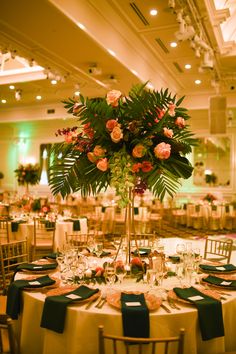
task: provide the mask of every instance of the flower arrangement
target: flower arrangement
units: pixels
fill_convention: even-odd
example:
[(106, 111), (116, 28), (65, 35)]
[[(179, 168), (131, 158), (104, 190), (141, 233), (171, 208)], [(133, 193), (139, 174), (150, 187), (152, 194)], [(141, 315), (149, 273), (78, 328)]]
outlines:
[[(129, 190), (132, 189), (134, 193), (142, 193), (148, 188), (156, 196), (162, 200), (166, 192), (172, 197), (180, 185), (180, 178), (188, 179), (191, 175), (193, 168), (185, 155), (191, 152), (192, 147), (196, 142), (188, 128), (187, 121), (189, 117), (186, 109), (180, 106), (184, 98), (177, 99), (169, 93), (168, 89), (159, 91), (148, 91), (145, 85), (137, 85), (132, 88), (127, 97), (117, 90), (111, 90), (104, 98), (85, 98), (80, 95), (80, 102), (70, 99), (64, 102), (65, 108), (77, 118), (81, 125), (62, 129), (57, 131), (56, 135), (64, 137), (64, 141), (59, 144), (55, 144), (52, 151), (55, 157), (50, 169), (49, 183), (54, 194), (60, 193), (64, 197), (72, 192), (81, 191), (82, 196), (99, 193), (106, 190), (109, 185), (114, 188), (119, 199), (118, 203), (121, 208), (129, 204)], [(57, 159), (60, 153), (61, 159)]]
[(33, 164), (29, 163), (25, 165), (21, 164), (19, 164), (18, 168), (14, 171), (17, 178), (18, 184), (23, 186), (26, 185), (34, 185), (38, 184), (40, 179), (39, 174), (39, 165), (37, 164)]
[(211, 203), (216, 200), (218, 199), (213, 195), (214, 194), (208, 193), (203, 199), (203, 200), (208, 202)]

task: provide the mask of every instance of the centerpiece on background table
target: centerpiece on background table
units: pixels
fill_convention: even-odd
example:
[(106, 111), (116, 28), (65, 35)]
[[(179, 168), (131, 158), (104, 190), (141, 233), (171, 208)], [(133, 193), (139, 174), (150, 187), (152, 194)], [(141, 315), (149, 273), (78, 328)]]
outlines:
[(71, 98), (63, 102), (68, 112), (73, 114), (79, 125), (71, 128), (59, 129), (55, 135), (64, 137), (64, 141), (53, 146), (52, 150), (54, 157), (50, 170), (49, 182), (53, 194), (61, 194), (63, 198), (70, 193), (80, 191), (82, 196), (95, 195), (104, 190), (109, 186), (114, 188), (119, 199), (117, 204), (122, 208), (127, 208), (127, 234), (130, 235), (131, 229), (132, 200), (135, 193), (142, 194), (147, 188), (162, 201), (166, 193), (173, 196), (181, 184), (180, 179), (186, 179), (191, 176), (193, 168), (186, 155), (192, 151), (192, 146), (196, 145), (196, 140), (186, 124), (189, 118), (186, 108), (180, 107), (184, 97), (177, 100), (176, 95), (172, 95), (168, 90), (152, 91), (148, 90), (145, 85), (135, 85), (125, 97), (119, 90), (113, 90), (107, 93), (106, 97), (98, 98), (84, 98), (81, 94), (79, 102)]
[(34, 185), (38, 184), (40, 180), (40, 176), (39, 175), (40, 169), (38, 164), (34, 164), (28, 163), (26, 164), (19, 164), (17, 169), (14, 171), (17, 178), (17, 181), (20, 186), (25, 186), (26, 188), (26, 194), (30, 193), (29, 192), (29, 185)]

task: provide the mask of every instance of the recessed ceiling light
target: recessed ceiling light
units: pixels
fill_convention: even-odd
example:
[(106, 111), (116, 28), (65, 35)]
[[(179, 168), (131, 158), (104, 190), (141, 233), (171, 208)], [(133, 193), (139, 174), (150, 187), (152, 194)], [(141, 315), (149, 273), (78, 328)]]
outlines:
[(185, 69), (191, 69), (191, 65), (190, 64), (186, 64), (185, 67)]
[(75, 91), (74, 94), (76, 96), (80, 96), (80, 91)]
[(113, 50), (109, 49), (106, 50), (111, 54), (111, 55), (115, 57), (116, 55), (116, 54)]
[(196, 81), (195, 79), (195, 84), (197, 84), (197, 85), (201, 84), (201, 80), (197, 79)]
[(77, 25), (80, 29), (85, 30), (86, 30), (86, 28), (82, 23), (78, 22)]
[(7, 102), (6, 99), (2, 99), (1, 102), (5, 104)]
[(15, 88), (15, 86), (14, 85), (10, 85), (9, 88), (9, 89), (14, 90)]
[(37, 100), (41, 100), (42, 98), (42, 96), (41, 95), (37, 95), (36, 98)]
[(177, 47), (177, 43), (176, 42), (172, 42), (171, 41), (170, 46), (173, 48)]
[(150, 11), (150, 15), (155, 16), (156, 16), (158, 12), (157, 9), (153, 9), (151, 10)]
[(53, 79), (52, 81), (51, 79), (51, 84), (54, 85), (55, 85), (57, 84), (57, 80)]

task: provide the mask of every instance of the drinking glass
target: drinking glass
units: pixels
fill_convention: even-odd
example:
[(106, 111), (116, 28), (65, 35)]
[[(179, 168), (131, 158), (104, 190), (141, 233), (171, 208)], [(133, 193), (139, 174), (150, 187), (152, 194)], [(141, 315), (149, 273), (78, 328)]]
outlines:
[(96, 243), (95, 246), (95, 252), (97, 257), (100, 257), (103, 251), (103, 243)]
[(127, 273), (125, 265), (123, 262), (124, 261), (117, 261), (115, 265), (115, 273), (118, 279), (120, 284), (121, 284), (123, 280)]
[(181, 260), (182, 260), (184, 252), (186, 251), (186, 248), (184, 243), (179, 243), (178, 245), (177, 243), (176, 249), (176, 253), (179, 255), (180, 259)]
[(177, 264), (176, 265), (176, 270), (175, 270), (178, 281), (179, 280), (181, 288), (182, 286), (182, 281), (184, 278), (184, 266), (182, 262)]
[(148, 284), (151, 289), (156, 285), (156, 270), (152, 269), (148, 269), (146, 273), (147, 281)]
[(106, 281), (110, 286), (114, 284), (115, 280), (115, 267), (114, 262), (110, 263), (109, 261), (105, 266), (105, 270), (104, 274)]
[(95, 251), (95, 241), (93, 236), (89, 236), (87, 242), (87, 247), (89, 250), (91, 254)]

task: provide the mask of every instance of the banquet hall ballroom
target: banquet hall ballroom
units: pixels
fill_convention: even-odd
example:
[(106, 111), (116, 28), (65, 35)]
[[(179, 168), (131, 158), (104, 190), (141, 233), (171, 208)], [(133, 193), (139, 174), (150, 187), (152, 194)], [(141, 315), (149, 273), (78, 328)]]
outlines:
[[(0, 353), (23, 354), (97, 354), (127, 353), (211, 354), (236, 353), (234, 327), (236, 308), (236, 149), (236, 0), (0, 0), (0, 7), (0, 200)], [(122, 167), (122, 153), (117, 147), (123, 140), (125, 145), (135, 131), (138, 135), (129, 158), (136, 162), (128, 176), (137, 174), (136, 186), (126, 179), (116, 183), (115, 175), (119, 173), (123, 176), (129, 163)], [(172, 164), (168, 166), (169, 151), (166, 155), (151, 146), (160, 142), (173, 149)], [(125, 107), (134, 111), (134, 120), (127, 121), (126, 136), (122, 128)], [(145, 123), (153, 114), (151, 100), (157, 103), (155, 124), (162, 124), (161, 132), (150, 123)], [(92, 121), (104, 113), (106, 123), (104, 131)], [(83, 153), (88, 158), (69, 174), (69, 169)], [(103, 147), (102, 142), (109, 133), (113, 142)], [(106, 335), (119, 336), (117, 347)], [(85, 150), (80, 150), (79, 139), (85, 137)], [(168, 351), (158, 340), (170, 340)], [(110, 92), (118, 95), (118, 99), (107, 100)], [(118, 129), (120, 137), (116, 141), (112, 129)], [(144, 110), (147, 106), (145, 119), (136, 115)], [(94, 135), (99, 143), (90, 150)], [(145, 152), (133, 152), (135, 144)], [(164, 178), (154, 177), (154, 171)], [(157, 339), (156, 348), (150, 348)]]

